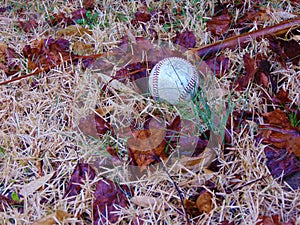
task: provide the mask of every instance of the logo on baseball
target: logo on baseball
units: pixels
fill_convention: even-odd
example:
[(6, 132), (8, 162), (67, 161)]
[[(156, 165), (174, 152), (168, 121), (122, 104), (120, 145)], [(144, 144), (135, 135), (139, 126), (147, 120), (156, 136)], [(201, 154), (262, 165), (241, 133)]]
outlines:
[(183, 101), (188, 101), (192, 99), (197, 89), (198, 85), (198, 73), (195, 67), (188, 61), (182, 58), (176, 57), (168, 57), (158, 62), (155, 66), (151, 71), (149, 78), (149, 91), (153, 98), (157, 100), (163, 100), (171, 104), (175, 105)]

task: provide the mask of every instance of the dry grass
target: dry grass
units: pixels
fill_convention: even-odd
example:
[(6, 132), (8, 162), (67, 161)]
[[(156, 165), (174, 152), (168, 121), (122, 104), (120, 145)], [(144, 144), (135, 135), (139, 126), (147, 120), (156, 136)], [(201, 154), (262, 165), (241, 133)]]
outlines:
[[(24, 212), (20, 212), (12, 206), (0, 213), (0, 224), (30, 224), (60, 208), (74, 216), (63, 224), (90, 224), (92, 216), (92, 204), (93, 184), (104, 175), (111, 178), (118, 173), (126, 173), (126, 169), (114, 173), (108, 168), (100, 168), (107, 156), (105, 149), (109, 142), (124, 144), (124, 139), (110, 139), (110, 133), (99, 139), (85, 136), (76, 129), (80, 118), (92, 113), (96, 105), (101, 108), (111, 104), (114, 109), (109, 118), (116, 128), (126, 127), (133, 119), (142, 121), (144, 115), (159, 111), (169, 123), (182, 109), (158, 103), (146, 96), (139, 95), (134, 92), (119, 92), (113, 87), (109, 88), (115, 95), (111, 96), (105, 93), (99, 98), (103, 83), (98, 81), (98, 75), (88, 70), (83, 71), (80, 66), (60, 65), (50, 72), (2, 86), (0, 90), (0, 167), (2, 172), (0, 176), (0, 193), (7, 195), (12, 192), (19, 193), (24, 185), (42, 176), (56, 172), (55, 178), (50, 180), (43, 187), (24, 198)], [(224, 220), (235, 221), (236, 224), (255, 224), (259, 215), (279, 214), (283, 221), (287, 221), (291, 218), (299, 218), (300, 205), (300, 193), (289, 189), (272, 178), (265, 164), (264, 145), (255, 143), (254, 136), (256, 125), (250, 121), (239, 134), (232, 133), (233, 142), (228, 155), (221, 153), (217, 156), (222, 165), (218, 172), (207, 171), (202, 168), (186, 169), (179, 160), (168, 164), (168, 171), (186, 198), (195, 194), (199, 188), (206, 187), (207, 181), (214, 182), (219, 193), (213, 193), (213, 210), (208, 214), (204, 214), (190, 221), (194, 224), (217, 224)], [(95, 46), (92, 53), (101, 53), (110, 49), (119, 43), (123, 34), (149, 37), (149, 28), (153, 28), (157, 31), (159, 39), (169, 41), (177, 31), (190, 30), (196, 35), (198, 47), (213, 41), (206, 29), (206, 24), (202, 18), (209, 18), (213, 15), (214, 1), (187, 1), (182, 9), (187, 12), (179, 18), (170, 14), (171, 28), (167, 33), (161, 24), (147, 24), (145, 30), (140, 26), (135, 28), (130, 22), (140, 5), (137, 1), (100, 1), (97, 9), (100, 19), (93, 29), (91, 35), (65, 37), (72, 43), (79, 41)], [(81, 6), (81, 1), (68, 2), (56, 0), (54, 1), (3, 1), (2, 6), (15, 5), (11, 11), (0, 17), (0, 42), (4, 42), (19, 52), (34, 40), (50, 36), (56, 37), (57, 31), (44, 21), (53, 12), (71, 12)], [(128, 208), (122, 210), (121, 220), (125, 219), (132, 220), (136, 214), (144, 219), (146, 224), (185, 224), (186, 222), (176, 189), (167, 174), (161, 171), (148, 173), (138, 180), (130, 181), (120, 180), (132, 187), (136, 196), (154, 197), (158, 201), (146, 207), (139, 206), (131, 202)], [(87, 162), (100, 169), (95, 181), (86, 182), (81, 193), (73, 202), (63, 198), (64, 190), (77, 162)], [(270, 55), (267, 41), (253, 42), (246, 48), (223, 52), (230, 58), (231, 68), (217, 84), (224, 90), (229, 91), (230, 79), (243, 71), (242, 58), (245, 53), (255, 54), (260, 51)], [(231, 100), (236, 110), (245, 110), (266, 112), (266, 105), (262, 105), (259, 100), (267, 90), (253, 84), (246, 93), (233, 92)], [(299, 106), (300, 102), (299, 92), (300, 80), (299, 66), (289, 65), (284, 69), (271, 58), (274, 74), (281, 74), (281, 87), (290, 91), (290, 96)], [(15, 10), (22, 7), (26, 8), (25, 18), (36, 14), (40, 25), (31, 33), (26, 33), (15, 27), (20, 15)], [(299, 9), (292, 8), (288, 1), (273, 1), (265, 3), (272, 11), (299, 13)], [(172, 0), (167, 4), (163, 1), (149, 1), (152, 9), (167, 7), (177, 8), (178, 1)], [(272, 13), (273, 18), (264, 25), (272, 25), (280, 20), (278, 14)], [(230, 187), (242, 187), (226, 195), (225, 191)], [(245, 1), (245, 10), (252, 7), (251, 1)], [(27, 71), (26, 63), (22, 61), (23, 71)], [(8, 79), (3, 71), (1, 80)], [(295, 223), (300, 224), (300, 219)]]

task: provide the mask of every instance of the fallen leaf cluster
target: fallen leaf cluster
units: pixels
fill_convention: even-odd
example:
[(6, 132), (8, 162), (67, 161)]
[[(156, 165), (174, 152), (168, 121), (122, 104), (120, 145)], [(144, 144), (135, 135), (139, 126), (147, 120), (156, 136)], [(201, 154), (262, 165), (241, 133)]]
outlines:
[(51, 68), (64, 62), (69, 62), (72, 57), (70, 50), (70, 44), (68, 40), (64, 39), (58, 39), (56, 40), (50, 37), (50, 38), (35, 41), (32, 45), (26, 45), (23, 49), (23, 53), (24, 57), (28, 60), (28, 68), (31, 70), (37, 69), (41, 69), (47, 72)]

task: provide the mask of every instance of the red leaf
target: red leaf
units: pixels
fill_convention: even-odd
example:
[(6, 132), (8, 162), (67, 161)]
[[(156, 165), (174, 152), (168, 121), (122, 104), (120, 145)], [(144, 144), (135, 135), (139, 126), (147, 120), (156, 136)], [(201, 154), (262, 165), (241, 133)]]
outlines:
[(258, 218), (259, 222), (258, 222), (254, 225), (281, 225), (279, 215), (274, 215), (270, 216), (259, 216)]
[(70, 180), (67, 186), (64, 196), (64, 198), (67, 197), (71, 197), (79, 194), (82, 189), (82, 185), (88, 180), (90, 181), (94, 179), (95, 175), (95, 170), (89, 165), (85, 163), (79, 163), (75, 168)]
[(222, 77), (222, 74), (225, 72), (229, 71), (230, 67), (230, 63), (229, 58), (223, 55), (219, 55), (221, 56), (214, 57), (210, 59), (205, 60), (206, 64), (208, 65), (210, 69), (218, 78)]
[(286, 62), (290, 61), (295, 65), (297, 65), (300, 59), (300, 45), (297, 41), (293, 40), (286, 41), (284, 40), (272, 38), (269, 38), (270, 48), (270, 49), (278, 55), (278, 59), (280, 63), (284, 66), (286, 66)]
[(143, 23), (150, 21), (151, 19), (151, 15), (149, 11), (148, 10), (147, 6), (141, 6), (137, 12), (135, 13), (135, 17), (132, 21), (132, 25), (133, 23), (134, 25), (138, 23), (139, 22), (145, 22)]
[(82, 19), (86, 19), (86, 9), (82, 8), (78, 9), (74, 11), (71, 13), (71, 17), (74, 22), (76, 22), (76, 20)]
[(26, 33), (34, 31), (37, 27), (38, 23), (37, 23), (36, 19), (32, 18), (31, 19), (24, 21), (20, 20), (19, 23), (20, 26)]
[(290, 103), (293, 101), (287, 96), (289, 96), (289, 92), (288, 90), (286, 91), (282, 89), (280, 89), (278, 93), (276, 95), (272, 100), (275, 104), (279, 104), (277, 103), (284, 105), (288, 103)]
[(93, 213), (94, 221), (94, 225), (102, 224), (106, 224), (108, 222), (112, 223), (116, 223), (119, 217), (118, 213), (119, 211), (118, 206), (123, 208), (127, 206), (128, 202), (127, 197), (124, 193), (130, 194), (129, 188), (125, 185), (121, 185), (119, 186), (110, 180), (104, 178), (97, 183), (96, 189), (94, 193)]
[(218, 225), (235, 225), (234, 221), (230, 222), (227, 220), (223, 221)]
[(84, 0), (83, 3), (85, 9), (90, 10), (94, 9), (95, 5), (95, 0)]
[(95, 124), (96, 130), (98, 135), (104, 135), (108, 130), (112, 130), (112, 128), (108, 122), (106, 121), (101, 117), (96, 114), (95, 115)]
[(69, 51), (69, 46), (70, 44), (68, 40), (64, 39), (58, 39), (56, 40), (50, 37), (49, 38), (40, 40), (40, 41), (36, 40), (33, 44), (32, 46), (28, 45), (24, 46), (23, 51), (24, 56), (29, 60), (29, 61), (28, 65), (29, 69), (34, 69), (38, 68), (43, 69), (47, 71), (53, 67), (62, 63), (62, 59), (69, 62), (72, 56), (70, 52)]
[(262, 139), (262, 143), (270, 145), (264, 149), (267, 159), (267, 165), (273, 177), (277, 178), (283, 175), (283, 180), (287, 182), (292, 188), (296, 189), (300, 187), (300, 166), (299, 162), (300, 152), (300, 128), (292, 126), (285, 112), (280, 110), (275, 110), (275, 111), (263, 114), (265, 121), (269, 125), (259, 125), (259, 132), (258, 137)]
[(177, 30), (176, 36), (174, 42), (174, 43), (184, 47), (188, 49), (189, 48), (194, 48), (196, 44), (196, 38), (193, 32), (187, 30), (181, 33), (180, 34)]
[(214, 16), (211, 20), (207, 22), (207, 27), (209, 32), (210, 31), (213, 36), (221, 37), (227, 33), (230, 26), (231, 20), (231, 18), (229, 14), (227, 9), (222, 10), (222, 14), (218, 16)]
[(70, 25), (74, 24), (74, 21), (70, 18), (65, 15), (66, 14), (62, 12), (58, 12), (60, 13), (54, 14), (50, 17), (53, 18), (48, 22), (53, 26), (55, 26), (59, 24)]

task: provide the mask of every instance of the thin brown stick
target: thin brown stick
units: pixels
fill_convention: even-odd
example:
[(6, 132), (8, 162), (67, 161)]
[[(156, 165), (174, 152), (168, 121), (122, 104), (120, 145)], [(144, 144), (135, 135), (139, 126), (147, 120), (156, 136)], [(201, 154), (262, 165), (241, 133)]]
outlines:
[(261, 38), (272, 35), (277, 36), (285, 33), (292, 29), (296, 28), (300, 26), (300, 19), (298, 16), (296, 19), (285, 21), (275, 25), (251, 32), (242, 34), (237, 36), (228, 38), (202, 47), (191, 49), (191, 51), (196, 53), (197, 55), (203, 59), (207, 58), (211, 55), (218, 52), (219, 51), (228, 48), (232, 49), (233, 48), (239, 45), (243, 46), (248, 42), (255, 39)]

